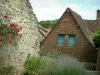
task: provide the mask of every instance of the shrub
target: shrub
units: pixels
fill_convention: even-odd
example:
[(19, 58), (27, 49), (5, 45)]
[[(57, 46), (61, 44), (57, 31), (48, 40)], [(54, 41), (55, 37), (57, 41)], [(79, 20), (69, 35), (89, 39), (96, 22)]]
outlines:
[(4, 67), (0, 69), (0, 75), (14, 75), (14, 70), (12, 66), (7, 66), (9, 67)]
[(100, 30), (96, 32), (93, 36), (93, 40), (96, 48), (100, 47)]
[(24, 75), (32, 75), (41, 74), (39, 73), (43, 70), (41, 69), (46, 69), (47, 68), (47, 64), (43, 61), (45, 60), (43, 60), (39, 57), (32, 57), (30, 58), (29, 58), (25, 61), (24, 66), (25, 71), (21, 74)]
[(54, 60), (53, 61), (49, 61), (48, 64), (50, 67), (47, 69), (43, 71), (42, 71), (41, 75), (87, 75), (87, 73), (84, 66), (78, 61), (75, 59), (71, 57), (65, 56), (62, 56), (58, 57)]
[(25, 63), (24, 65), (25, 71), (20, 75), (88, 75), (88, 74), (84, 66), (77, 60), (71, 57), (67, 56), (61, 56), (55, 57), (41, 56), (43, 57), (28, 58)]

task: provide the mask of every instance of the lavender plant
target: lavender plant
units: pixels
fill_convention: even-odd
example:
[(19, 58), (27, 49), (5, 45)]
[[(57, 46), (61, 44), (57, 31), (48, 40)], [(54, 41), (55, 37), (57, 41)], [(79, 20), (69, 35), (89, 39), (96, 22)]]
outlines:
[(84, 66), (77, 60), (69, 56), (60, 56), (55, 59), (48, 61), (48, 65), (50, 66), (49, 69), (43, 70), (41, 74), (42, 75), (88, 75), (88, 74)]

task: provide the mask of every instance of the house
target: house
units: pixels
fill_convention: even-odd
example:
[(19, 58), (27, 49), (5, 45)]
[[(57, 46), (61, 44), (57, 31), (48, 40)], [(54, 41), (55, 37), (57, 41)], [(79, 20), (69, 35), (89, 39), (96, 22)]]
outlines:
[(41, 39), (42, 37), (41, 41), (43, 41), (47, 36), (51, 30), (50, 28), (48, 29), (45, 28), (40, 25), (39, 24), (38, 28), (41, 35)]
[(68, 54), (79, 60), (83, 62), (94, 63), (96, 62), (97, 55), (97, 51), (95, 50), (93, 41), (92, 40), (92, 36), (100, 25), (100, 10), (97, 10), (97, 19), (95, 20), (86, 20), (82, 19), (82, 17), (78, 14), (69, 8), (66, 9), (66, 10), (59, 20), (56, 24), (55, 26), (50, 32), (44, 40), (42, 45), (40, 46), (41, 52), (45, 54), (49, 53), (54, 54), (52, 53), (63, 54)]

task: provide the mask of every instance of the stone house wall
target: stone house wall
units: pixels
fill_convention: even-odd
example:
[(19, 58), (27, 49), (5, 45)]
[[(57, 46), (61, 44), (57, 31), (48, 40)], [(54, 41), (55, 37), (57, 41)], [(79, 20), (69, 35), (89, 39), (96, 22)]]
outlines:
[(26, 59), (28, 54), (30, 54), (32, 56), (39, 56), (38, 52), (40, 49), (39, 50), (40, 40), (40, 35), (38, 29), (38, 22), (36, 16), (33, 11), (31, 6), (29, 2), (29, 0), (0, 0), (0, 16), (6, 16), (4, 15), (8, 16), (8, 17), (11, 22), (12, 23), (16, 23), (20, 26), (22, 26), (22, 29), (20, 33), (22, 33), (22, 38), (19, 40), (17, 45), (15, 46), (8, 43), (3, 44), (2, 48), (1, 46), (0, 49), (0, 67), (4, 66), (8, 66), (13, 65), (11, 66), (18, 67), (23, 66), (24, 61), (25, 63), (25, 59)]

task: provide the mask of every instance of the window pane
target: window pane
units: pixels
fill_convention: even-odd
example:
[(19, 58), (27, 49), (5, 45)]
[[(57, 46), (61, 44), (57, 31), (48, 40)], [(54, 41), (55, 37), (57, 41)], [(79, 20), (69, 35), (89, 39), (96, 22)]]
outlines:
[(68, 38), (68, 46), (73, 46), (75, 44), (76, 40), (75, 39), (75, 35), (69, 35)]
[(65, 35), (63, 34), (58, 34), (58, 45), (60, 46), (64, 45), (65, 37)]

